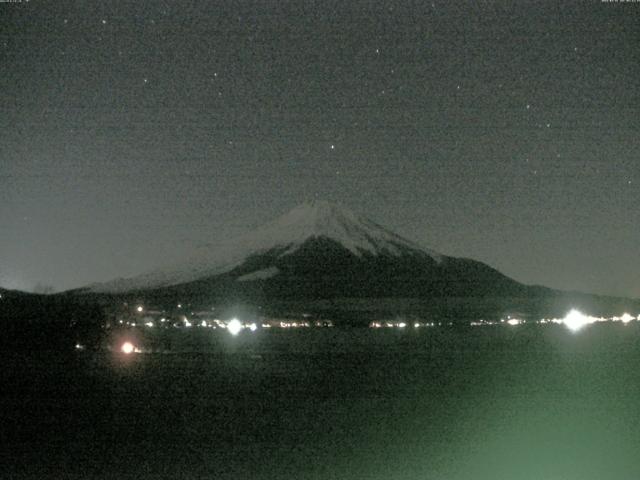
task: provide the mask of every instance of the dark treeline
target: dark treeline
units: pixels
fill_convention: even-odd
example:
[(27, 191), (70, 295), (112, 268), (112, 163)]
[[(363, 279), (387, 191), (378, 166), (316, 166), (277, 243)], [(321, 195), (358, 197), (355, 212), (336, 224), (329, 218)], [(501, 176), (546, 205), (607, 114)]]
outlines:
[(77, 341), (81, 339), (89, 345), (95, 344), (99, 341), (105, 317), (103, 309), (97, 303), (81, 301), (73, 297), (54, 295), (43, 295), (4, 291), (0, 300), (0, 347), (4, 349), (59, 350), (73, 349)]

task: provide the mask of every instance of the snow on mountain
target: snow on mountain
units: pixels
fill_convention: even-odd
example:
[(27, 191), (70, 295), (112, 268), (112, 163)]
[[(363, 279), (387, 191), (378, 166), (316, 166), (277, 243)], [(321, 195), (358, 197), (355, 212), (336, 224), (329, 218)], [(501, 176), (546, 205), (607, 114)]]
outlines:
[[(385, 254), (398, 256), (409, 253), (415, 255), (428, 256), (439, 263), (446, 257), (403, 238), (373, 222), (346, 209), (325, 201), (311, 201), (301, 205), (273, 221), (223, 245), (219, 245), (200, 255), (174, 266), (158, 269), (149, 273), (126, 279), (121, 279), (89, 286), (91, 291), (113, 293), (161, 287), (180, 284), (228, 272), (240, 265), (250, 256), (277, 250), (280, 257), (294, 252), (307, 241), (314, 238), (326, 238), (336, 242), (356, 256)], [(275, 275), (279, 272), (269, 268), (264, 271), (253, 272), (242, 276), (237, 280), (265, 279)]]
[(281, 273), (277, 267), (270, 267), (265, 269), (260, 270), (247, 274), (241, 276), (236, 279), (238, 281), (246, 281), (261, 280), (273, 277), (279, 273)]
[(439, 260), (441, 256), (401, 237), (365, 218), (359, 216), (348, 210), (325, 201), (315, 201), (302, 204), (274, 221), (259, 228), (241, 241), (243, 249), (252, 252), (287, 246), (284, 254), (293, 252), (304, 242), (310, 238), (324, 237), (335, 241), (356, 255), (361, 256), (364, 252), (376, 255), (384, 252), (398, 255), (405, 249), (421, 251)]

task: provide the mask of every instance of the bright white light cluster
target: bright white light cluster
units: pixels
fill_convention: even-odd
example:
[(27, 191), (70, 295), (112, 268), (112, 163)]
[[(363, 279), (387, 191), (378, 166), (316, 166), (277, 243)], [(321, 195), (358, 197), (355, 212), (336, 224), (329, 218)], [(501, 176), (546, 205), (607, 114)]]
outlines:
[(382, 328), (405, 328), (412, 325), (416, 329), (426, 327), (433, 327), (437, 325), (439, 326), (443, 325), (442, 323), (428, 322), (422, 322), (416, 321), (411, 324), (401, 320), (394, 320), (392, 321), (373, 321), (369, 323), (369, 328), (375, 328), (373, 329)]
[(295, 321), (280, 321), (278, 325), (281, 328), (307, 328), (311, 326), (311, 323), (307, 321), (297, 321), (293, 320)]
[(596, 321), (595, 317), (590, 317), (585, 315), (577, 310), (573, 309), (567, 314), (563, 320), (563, 324), (572, 331), (575, 332), (581, 329), (585, 326)]
[(238, 335), (243, 328), (242, 324), (238, 319), (234, 318), (227, 323), (227, 328), (229, 332), (233, 335)]
[[(640, 314), (636, 317), (626, 312), (622, 316), (605, 317), (597, 317), (586, 315), (576, 309), (571, 309), (564, 318), (545, 318), (538, 320), (527, 320), (520, 318), (508, 316), (499, 320), (488, 320), (482, 319), (475, 321), (471, 321), (470, 325), (476, 327), (500, 325), (516, 326), (526, 324), (552, 324), (565, 325), (570, 331), (577, 332), (587, 325), (598, 322), (620, 322), (626, 325), (633, 321), (640, 321)], [(394, 320), (392, 321), (373, 321), (369, 323), (369, 328), (379, 329), (380, 328), (402, 328), (410, 325), (402, 321)], [(451, 326), (452, 322), (445, 323), (439, 322), (413, 322), (414, 328), (424, 327), (445, 326)]]
[(625, 313), (620, 317), (613, 317), (612, 321), (620, 321), (625, 324), (629, 323), (630, 321), (635, 320), (635, 317), (634, 317), (627, 313)]
[(499, 322), (492, 321), (482, 319), (475, 321), (471, 321), (470, 324), (472, 326), (492, 326), (498, 324)]
[(539, 323), (559, 323), (563, 324), (572, 331), (576, 332), (588, 325), (599, 322), (621, 322), (626, 325), (637, 318), (625, 312), (620, 318), (616, 316), (608, 318), (602, 317), (595, 317), (586, 315), (576, 309), (572, 309), (563, 319), (553, 319), (543, 320)]

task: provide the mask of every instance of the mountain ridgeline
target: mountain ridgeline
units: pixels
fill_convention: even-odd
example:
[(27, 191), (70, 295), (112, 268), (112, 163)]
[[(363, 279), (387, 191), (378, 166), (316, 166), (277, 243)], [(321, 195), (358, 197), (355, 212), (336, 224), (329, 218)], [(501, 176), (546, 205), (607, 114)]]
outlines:
[(300, 206), (272, 222), (230, 243), (174, 266), (159, 269), (144, 275), (90, 286), (85, 292), (108, 294), (142, 294), (146, 296), (178, 298), (229, 298), (253, 300), (310, 300), (348, 298), (417, 298), (466, 297), (506, 297), (539, 296), (552, 293), (549, 289), (524, 285), (477, 261), (446, 256), (425, 248), (341, 207), (322, 201), (314, 201)]

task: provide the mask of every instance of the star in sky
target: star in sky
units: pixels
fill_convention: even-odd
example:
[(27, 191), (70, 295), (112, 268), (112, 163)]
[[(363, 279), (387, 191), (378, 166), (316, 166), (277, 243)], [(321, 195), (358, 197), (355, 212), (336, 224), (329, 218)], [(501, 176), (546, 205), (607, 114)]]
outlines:
[[(106, 8), (86, 9), (77, 2), (37, 2), (0, 16), (0, 31), (15, 32), (0, 39), (4, 75), (0, 76), (0, 92), (6, 105), (0, 120), (0, 143), (2, 147), (0, 264), (22, 272), (25, 284), (51, 279), (64, 288), (152, 269), (167, 252), (188, 255), (187, 246), (241, 232), (237, 217), (245, 227), (289, 209), (312, 189), (435, 249), (488, 262), (518, 280), (557, 287), (629, 294), (637, 283), (623, 256), (629, 258), (637, 213), (629, 201), (640, 107), (632, 82), (636, 76), (635, 19), (610, 5), (565, 6), (574, 28), (558, 28), (566, 18), (551, 5), (469, 8), (464, 2), (408, 3), (392, 0), (383, 7), (366, 9), (353, 2), (312, 3), (303, 13), (285, 2), (188, 2), (189, 8), (171, 8), (167, 2), (110, 2)], [(599, 284), (587, 282), (581, 253), (572, 244), (599, 252), (604, 246), (579, 227), (586, 217), (594, 231), (616, 231), (610, 265), (598, 265)], [(124, 244), (127, 251), (110, 263), (103, 260)], [(541, 245), (523, 257), (521, 245)], [(46, 263), (32, 256), (41, 251)], [(19, 219), (30, 218), (28, 230)], [(125, 231), (126, 242), (114, 233)], [(23, 32), (13, 25), (30, 25)]]

